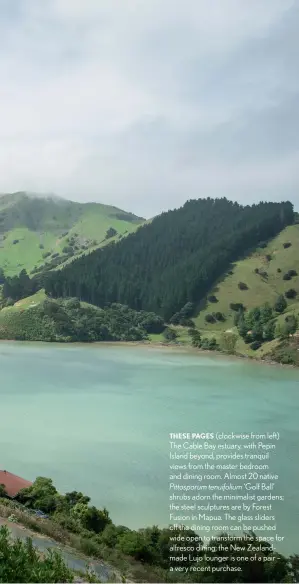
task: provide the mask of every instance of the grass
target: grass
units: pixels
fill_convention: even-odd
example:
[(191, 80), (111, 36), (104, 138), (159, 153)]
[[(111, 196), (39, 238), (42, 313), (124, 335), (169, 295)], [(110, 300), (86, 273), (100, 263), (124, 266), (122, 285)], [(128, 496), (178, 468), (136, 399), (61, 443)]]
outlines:
[[(63, 248), (69, 244), (68, 239), (74, 237), (75, 243), (78, 247), (75, 251), (75, 257), (82, 255), (130, 233), (136, 230), (143, 220), (114, 207), (95, 203), (80, 204), (70, 201), (56, 201), (44, 199), (36, 199), (28, 197), (23, 193), (16, 193), (11, 195), (0, 197), (0, 266), (4, 269), (5, 275), (12, 276), (19, 273), (22, 269), (26, 269), (28, 273), (35, 267), (40, 267), (52, 258), (43, 258), (44, 253), (51, 254), (55, 253), (62, 254)], [(105, 240), (106, 232), (111, 227), (118, 231), (115, 237)], [(83, 245), (88, 247), (88, 250), (82, 250)]]
[[(217, 304), (208, 301), (200, 306), (198, 315), (194, 320), (197, 328), (204, 332), (208, 331), (221, 332), (233, 328), (234, 311), (230, 309), (230, 303), (243, 303), (247, 309), (267, 303), (273, 304), (279, 294), (284, 294), (288, 289), (293, 288), (299, 293), (299, 274), (288, 281), (283, 280), (284, 273), (293, 268), (299, 273), (299, 225), (296, 224), (285, 229), (263, 249), (259, 248), (248, 257), (237, 262), (231, 266), (231, 273), (224, 274), (222, 279), (212, 288), (207, 296), (215, 295), (218, 300)], [(225, 322), (218, 322), (212, 325), (204, 320), (206, 315), (217, 311), (222, 312), (225, 318)], [(255, 273), (256, 268), (267, 273), (269, 278), (264, 278), (260, 275)], [(239, 290), (238, 285), (239, 281), (247, 284), (248, 290)], [(283, 243), (290, 242), (292, 246), (284, 250)], [(295, 301), (287, 301), (290, 307)], [(270, 261), (265, 257), (271, 255)], [(282, 271), (277, 272), (278, 268)]]

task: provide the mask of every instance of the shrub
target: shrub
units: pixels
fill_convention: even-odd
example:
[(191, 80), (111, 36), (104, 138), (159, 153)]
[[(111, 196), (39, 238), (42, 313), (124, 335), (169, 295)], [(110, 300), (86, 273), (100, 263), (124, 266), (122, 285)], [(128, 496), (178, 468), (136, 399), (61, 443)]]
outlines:
[(230, 333), (223, 333), (221, 337), (221, 349), (226, 352), (232, 355), (235, 351), (236, 344), (238, 338), (236, 334)]
[(247, 284), (243, 282), (239, 282), (238, 284), (238, 288), (241, 290), (248, 290), (248, 288)]
[(250, 348), (255, 351), (256, 350), (261, 347), (262, 343), (261, 342), (256, 340), (257, 341), (253, 341), (250, 345)]
[(212, 295), (208, 296), (208, 301), (211, 303), (217, 303), (218, 301), (217, 297), (215, 295)]
[(51, 255), (51, 253), (50, 252), (46, 252), (42, 254), (43, 259), (45, 259)]
[(259, 272), (261, 277), (267, 279), (268, 277), (268, 273), (266, 271), (262, 271), (260, 272)]
[(177, 337), (177, 334), (175, 330), (169, 327), (166, 327), (163, 333), (165, 340), (171, 342), (171, 341), (175, 341)]
[(270, 262), (272, 260), (272, 256), (269, 254), (268, 254), (265, 256), (267, 261)]
[(189, 329), (188, 332), (191, 338), (191, 342), (192, 346), (197, 347), (197, 348), (201, 347), (201, 336), (200, 332), (196, 329)]
[(242, 311), (244, 310), (244, 306), (243, 303), (230, 303), (230, 305), (229, 305), (232, 310), (238, 312), (238, 311)]
[(194, 311), (195, 306), (194, 305), (192, 302), (188, 302), (181, 308), (180, 312), (180, 316), (181, 315), (183, 319), (191, 317)]
[(106, 232), (105, 239), (108, 239), (117, 235), (117, 231), (112, 227), (110, 227)]
[(67, 245), (68, 246), (64, 246), (62, 250), (63, 253), (67, 253), (67, 254), (73, 251), (71, 246)]
[(44, 249), (44, 245), (43, 244), (39, 244), (39, 248), (42, 249)]
[(201, 348), (205, 350), (216, 350), (218, 349), (218, 345), (216, 340), (214, 337), (209, 339), (207, 338), (203, 338), (201, 344)]
[(293, 289), (290, 289), (285, 292), (285, 296), (286, 298), (291, 299), (295, 298), (297, 295), (297, 291)]
[(267, 243), (265, 242), (260, 242), (258, 245), (258, 247), (263, 249), (267, 247)]
[(71, 571), (65, 564), (60, 553), (56, 550), (50, 550), (46, 552), (45, 556), (41, 558), (37, 549), (33, 546), (32, 539), (28, 538), (25, 542), (11, 539), (7, 527), (0, 527), (0, 557), (5, 560), (1, 564), (1, 582), (8, 582), (73, 582), (73, 575)]
[(279, 295), (275, 303), (274, 308), (276, 312), (281, 313), (284, 311), (287, 306), (287, 303), (283, 295)]
[(289, 273), (285, 273), (283, 276), (283, 280), (287, 281), (291, 280), (291, 277)]
[(225, 319), (223, 313), (220, 312), (216, 312), (215, 315), (216, 320), (220, 321), (224, 321)]
[(288, 271), (288, 274), (292, 277), (297, 276), (297, 271), (293, 269), (292, 269)]
[(281, 269), (279, 268), (277, 268), (277, 273), (281, 273)]
[(289, 242), (285, 242), (284, 244), (283, 242), (283, 247), (286, 249), (290, 247), (291, 247), (292, 244)]
[(14, 246), (16, 244), (20, 242), (18, 241), (20, 240), (17, 239), (13, 240), (13, 242)]
[(208, 313), (208, 314), (205, 315), (205, 321), (208, 323), (214, 323), (215, 321), (215, 319), (213, 315)]
[(259, 269), (257, 268), (256, 267), (254, 271), (257, 275), (259, 273)]

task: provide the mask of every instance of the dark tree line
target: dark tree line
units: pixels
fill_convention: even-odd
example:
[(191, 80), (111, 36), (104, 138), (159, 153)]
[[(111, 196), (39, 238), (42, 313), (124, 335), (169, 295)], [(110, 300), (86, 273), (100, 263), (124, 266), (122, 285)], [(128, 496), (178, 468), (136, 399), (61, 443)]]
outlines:
[(29, 296), (35, 293), (40, 287), (37, 281), (30, 279), (25, 268), (19, 273), (21, 274), (11, 277), (3, 278), (1, 282), (1, 272), (0, 275), (0, 283), (3, 282), (3, 286), (2, 295), (4, 299), (10, 299), (15, 302), (21, 299)]
[(75, 297), (103, 307), (108, 302), (115, 302), (127, 305), (136, 310), (145, 310), (155, 312), (168, 320), (188, 302), (197, 304), (206, 294), (217, 278), (228, 268), (229, 264), (263, 241), (273, 237), (294, 220), (293, 207), (291, 203), (262, 203), (244, 207), (225, 198), (214, 200), (209, 198), (188, 201), (182, 208), (164, 213), (120, 242), (111, 244), (101, 250), (97, 250), (87, 256), (75, 260), (61, 271), (45, 276), (44, 282), (47, 293), (55, 297)]

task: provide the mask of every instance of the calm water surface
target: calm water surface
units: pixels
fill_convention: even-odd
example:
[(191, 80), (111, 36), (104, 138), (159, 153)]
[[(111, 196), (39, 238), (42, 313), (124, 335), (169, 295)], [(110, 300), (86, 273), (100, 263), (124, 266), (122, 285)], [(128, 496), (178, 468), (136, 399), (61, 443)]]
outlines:
[(1, 420), (0, 467), (33, 481), (36, 476), (50, 476), (60, 491), (81, 490), (90, 496), (94, 505), (107, 507), (114, 522), (134, 528), (154, 524), (166, 525), (168, 518), (168, 498), (169, 432), (190, 431), (212, 432), (216, 430), (251, 432), (280, 431), (281, 438), (271, 470), (280, 472), (279, 490), (287, 500), (277, 507), (277, 520), (280, 533), (288, 535), (281, 551), (299, 552), (299, 539), (296, 519), (299, 515), (298, 487), (299, 481), (298, 451), (299, 441), (299, 371), (213, 356), (204, 356), (144, 347), (35, 345), (0, 342), (0, 396)]

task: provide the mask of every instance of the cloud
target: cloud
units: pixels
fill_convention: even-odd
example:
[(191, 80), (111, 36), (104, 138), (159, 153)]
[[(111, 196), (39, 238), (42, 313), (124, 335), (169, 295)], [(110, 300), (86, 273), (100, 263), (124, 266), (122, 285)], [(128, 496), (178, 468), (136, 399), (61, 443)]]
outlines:
[(298, 206), (299, 108), (299, 82), (297, 71), (299, 8), (294, 0), (165, 0), (123, 0), (117, 4), (109, 0), (46, 0), (3, 0), (0, 28), (0, 99), (0, 192), (23, 190), (52, 192), (80, 201), (95, 200), (116, 205), (146, 216), (180, 205), (188, 199), (203, 196), (225, 196), (245, 202), (267, 199), (289, 198)]

